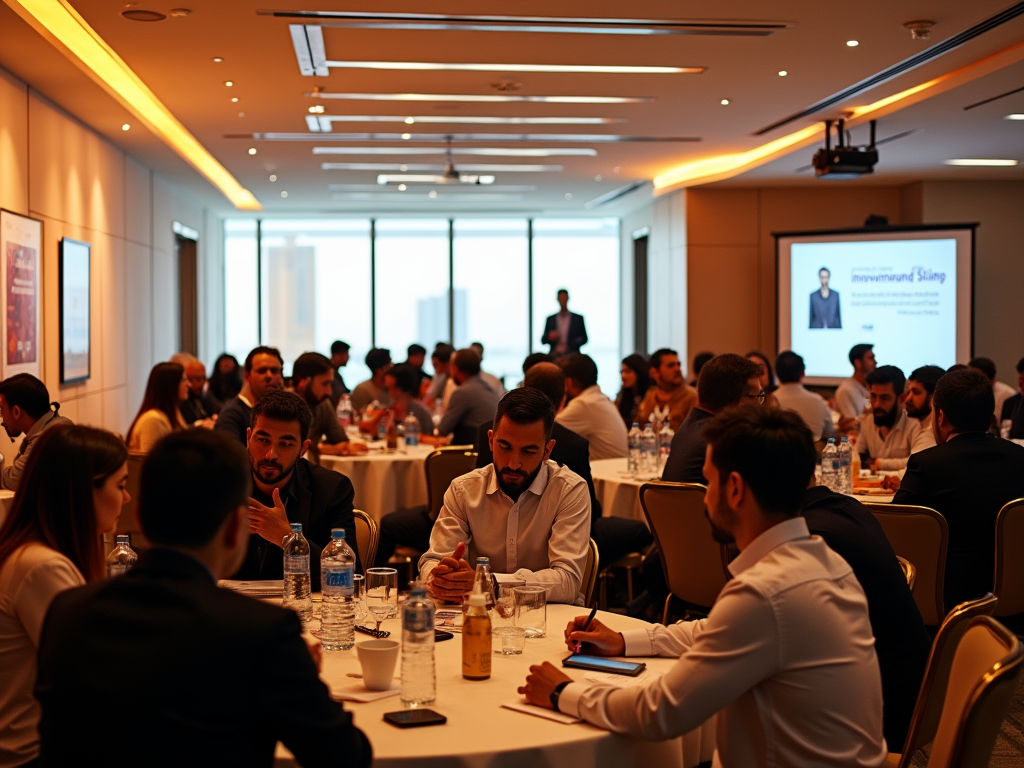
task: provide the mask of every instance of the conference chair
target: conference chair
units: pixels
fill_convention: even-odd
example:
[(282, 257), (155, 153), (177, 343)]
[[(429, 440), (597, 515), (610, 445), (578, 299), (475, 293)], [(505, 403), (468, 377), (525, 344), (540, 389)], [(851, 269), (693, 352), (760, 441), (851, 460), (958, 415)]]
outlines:
[(591, 603), (598, 574), (600, 561), (598, 548), (596, 542), (591, 538), (589, 540), (587, 557), (581, 583), (581, 594), (583, 598), (583, 605), (589, 607)]
[(443, 505), (444, 496), (452, 481), (458, 477), (473, 471), (476, 467), (477, 452), (460, 447), (445, 447), (434, 451), (426, 457), (425, 466), (430, 520), (436, 520)]
[(901, 753), (889, 753), (888, 765), (892, 767), (909, 768), (915, 754), (935, 740), (947, 694), (953, 661), (961, 639), (973, 620), (980, 616), (992, 616), (998, 601), (991, 593), (981, 598), (959, 604), (945, 617), (934, 638), (916, 704)]
[(714, 541), (710, 524), (704, 513), (705, 486), (698, 484), (655, 482), (642, 485), (639, 491), (641, 505), (658, 548), (667, 585), (670, 591), (663, 608), (663, 622), (668, 623), (671, 600), (673, 596), (705, 613), (710, 610), (722, 588), (730, 577), (726, 568), (726, 558), (722, 546)]
[(379, 529), (376, 521), (365, 511), (354, 508), (353, 513), (355, 521), (355, 535), (364, 573), (366, 568), (373, 567), (379, 542)]
[(909, 561), (902, 557), (897, 556), (897, 559), (903, 572), (905, 578), (909, 589), (913, 593), (916, 581), (917, 572), (915, 566)]
[(917, 569), (916, 586), (913, 595), (926, 625), (934, 627), (941, 623), (945, 614), (943, 593), (945, 566), (948, 544), (948, 526), (943, 516), (935, 510), (921, 506), (866, 502), (866, 506), (879, 522), (896, 555), (912, 562)]
[[(125, 534), (129, 535), (131, 547), (138, 553), (152, 546), (143, 534), (138, 518), (137, 507), (142, 466), (146, 456), (145, 454), (129, 454), (127, 465), (128, 472), (126, 484), (126, 490), (130, 497), (130, 501), (122, 507), (115, 534), (121, 535)], [(106, 535), (104, 549), (107, 554), (113, 548), (114, 542), (113, 537)], [(106, 541), (109, 537), (109, 546), (106, 546)]]
[(1017, 499), (1004, 505), (997, 516), (996, 525), (996, 537), (994, 592), (999, 601), (994, 616), (1008, 616), (1024, 612), (1024, 564), (1020, 554), (1024, 549), (1024, 499)]
[(627, 589), (627, 602), (631, 603), (634, 598), (633, 579), (633, 572), (641, 567), (646, 559), (643, 552), (629, 552), (618, 559), (602, 567), (598, 575), (600, 581), (599, 606), (601, 610), (607, 610), (607, 580), (612, 576), (611, 569), (615, 568), (624, 569), (626, 573)]

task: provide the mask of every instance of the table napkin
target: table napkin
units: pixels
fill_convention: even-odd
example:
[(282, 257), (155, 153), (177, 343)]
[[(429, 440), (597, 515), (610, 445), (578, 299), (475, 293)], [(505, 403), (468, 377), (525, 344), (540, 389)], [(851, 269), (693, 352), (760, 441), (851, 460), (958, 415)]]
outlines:
[(531, 704), (524, 698), (501, 703), (502, 707), (558, 722), (564, 724), (575, 724), (583, 721), (578, 718)]
[(341, 685), (329, 684), (331, 697), (336, 700), (366, 703), (400, 694), (400, 683), (396, 680), (390, 689), (385, 691), (369, 691), (362, 682)]

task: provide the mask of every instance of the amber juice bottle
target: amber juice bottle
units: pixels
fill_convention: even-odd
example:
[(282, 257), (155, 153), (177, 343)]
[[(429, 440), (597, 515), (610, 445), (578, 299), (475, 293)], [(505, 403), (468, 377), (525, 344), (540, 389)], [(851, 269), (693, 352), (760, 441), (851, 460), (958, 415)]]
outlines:
[(469, 608), (464, 620), (462, 630), (462, 674), (465, 679), (474, 680), (488, 679), (491, 675), (492, 637), (491, 621), (486, 608), (486, 596), (478, 591), (469, 595)]

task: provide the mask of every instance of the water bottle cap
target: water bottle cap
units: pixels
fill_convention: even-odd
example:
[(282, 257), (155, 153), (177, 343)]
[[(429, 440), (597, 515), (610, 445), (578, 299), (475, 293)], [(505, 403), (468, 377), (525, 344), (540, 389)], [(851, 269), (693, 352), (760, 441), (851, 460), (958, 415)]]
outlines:
[(482, 565), (489, 565), (489, 557), (478, 557), (476, 563), (478, 567)]
[(339, 528), (335, 528), (331, 530), (331, 539), (345, 539), (345, 529)]
[(632, 425), (633, 428), (639, 428), (639, 426), (638, 422), (634, 422)]
[(127, 544), (129, 541), (129, 536), (126, 534), (118, 534), (116, 537), (116, 543), (120, 544), (121, 543)]
[(828, 444), (830, 445), (834, 445), (835, 443), (835, 438), (829, 438), (828, 440)]
[(293, 532), (302, 533), (303, 528), (301, 523), (290, 523), (290, 530)]
[(849, 442), (849, 441), (847, 436), (842, 436), (840, 441), (844, 443)]
[(411, 584), (411, 596), (422, 597), (426, 595), (426, 586), (424, 582), (420, 581), (416, 581)]

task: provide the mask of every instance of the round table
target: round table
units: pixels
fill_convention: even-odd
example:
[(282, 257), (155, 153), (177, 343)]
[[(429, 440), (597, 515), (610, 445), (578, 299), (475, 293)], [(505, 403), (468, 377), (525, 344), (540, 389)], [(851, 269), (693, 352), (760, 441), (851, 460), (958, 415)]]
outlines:
[[(364, 731), (374, 748), (374, 768), (495, 768), (532, 765), (580, 768), (689, 768), (712, 757), (714, 739), (713, 718), (700, 728), (680, 738), (659, 742), (646, 742), (610, 733), (585, 723), (567, 725), (501, 707), (501, 703), (521, 700), (515, 689), (525, 681), (529, 666), (547, 660), (556, 664), (568, 654), (562, 638), (564, 628), (582, 609), (566, 605), (547, 605), (547, 637), (528, 640), (522, 656), (492, 656), (492, 677), (485, 681), (465, 681), (461, 676), (461, 636), (436, 644), (437, 701), (431, 708), (449, 718), (445, 725), (401, 730), (383, 721), (383, 714), (403, 709), (398, 695), (367, 703), (345, 702), (344, 707), (353, 714), (355, 725)], [(361, 671), (354, 650), (325, 653), (321, 677), (332, 687), (346, 687), (355, 682), (345, 674)], [(601, 611), (598, 618), (609, 627), (620, 630), (646, 625), (642, 621)], [(298, 765), (286, 749), (279, 743), (275, 765), (280, 768)], [(654, 672), (665, 672), (675, 663), (675, 659), (644, 659)], [(387, 619), (381, 626), (400, 639), (400, 621)], [(569, 676), (582, 681), (585, 670), (565, 669)], [(357, 633), (357, 642), (368, 638)]]
[(344, 474), (352, 481), (355, 493), (354, 504), (356, 508), (364, 510), (379, 523), (385, 515), (398, 509), (426, 505), (428, 501), (424, 464), (427, 456), (435, 450), (434, 446), (421, 445), (392, 453), (388, 453), (371, 443), (371, 448), (367, 454), (355, 456), (320, 456), (321, 466)]
[(646, 523), (646, 518), (640, 505), (638, 492), (641, 485), (647, 482), (659, 480), (661, 476), (653, 476), (646, 478), (637, 478), (628, 472), (628, 459), (624, 457), (591, 461), (591, 470), (596, 494), (602, 506), (602, 517), (620, 517), (639, 520)]

